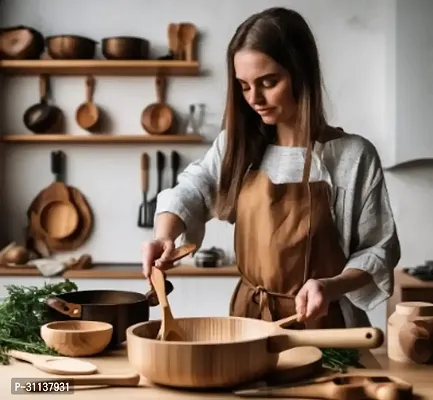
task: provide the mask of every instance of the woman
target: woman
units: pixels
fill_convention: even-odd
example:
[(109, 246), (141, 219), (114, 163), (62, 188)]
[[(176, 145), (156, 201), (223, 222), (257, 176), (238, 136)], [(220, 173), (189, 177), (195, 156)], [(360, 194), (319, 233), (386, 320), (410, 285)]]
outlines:
[(379, 157), (373, 145), (362, 137), (328, 125), (325, 118), (321, 92), (321, 77), (318, 53), (313, 35), (303, 18), (294, 11), (281, 8), (271, 8), (250, 17), (238, 28), (228, 48), (228, 90), (223, 130), (203, 159), (189, 165), (180, 176), (176, 187), (162, 192), (158, 197), (154, 240), (144, 244), (143, 266), (144, 276), (149, 277), (152, 266), (162, 267), (177, 238), (183, 234), (185, 239), (200, 244), (204, 234), (205, 224), (212, 216), (235, 224), (235, 251), (241, 278), (232, 297), (230, 315), (275, 320), (297, 313), (299, 321), (309, 328), (331, 328), (365, 326), (370, 325), (366, 313), (391, 295), (393, 288), (393, 270), (400, 258), (400, 247)]

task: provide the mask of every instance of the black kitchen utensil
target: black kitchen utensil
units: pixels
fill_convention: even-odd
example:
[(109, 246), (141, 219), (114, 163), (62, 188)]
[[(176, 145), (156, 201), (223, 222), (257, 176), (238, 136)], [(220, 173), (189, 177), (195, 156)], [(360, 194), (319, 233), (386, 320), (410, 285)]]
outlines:
[(138, 225), (140, 227), (148, 227), (148, 204), (147, 200), (148, 182), (149, 157), (146, 152), (141, 155), (141, 181), (142, 195), (143, 197), (142, 202), (139, 208)]
[(180, 166), (180, 156), (178, 152), (174, 151), (172, 151), (171, 155), (171, 159), (172, 179), (172, 188), (176, 186), (177, 182), (178, 171)]
[(165, 166), (165, 157), (163, 153), (157, 150), (157, 186), (156, 193), (153, 199), (148, 202), (148, 212), (147, 227), (154, 227), (154, 218), (156, 211), (157, 201), (157, 197), (159, 193), (160, 193), (162, 189), (162, 185), (163, 173)]

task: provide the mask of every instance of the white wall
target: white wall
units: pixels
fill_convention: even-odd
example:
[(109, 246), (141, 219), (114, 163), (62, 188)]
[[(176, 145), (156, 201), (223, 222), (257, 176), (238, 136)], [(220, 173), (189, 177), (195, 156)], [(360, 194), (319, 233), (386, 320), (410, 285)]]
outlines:
[[(326, 101), (330, 122), (367, 137), (377, 146), (385, 164), (392, 158), (395, 147), (394, 140), (395, 117), (394, 100), (395, 16), (396, 0), (323, 0), (319, 1), (289, 0), (262, 1), (256, 0), (231, 1), (173, 0), (146, 1), (132, 0), (77, 0), (73, 2), (50, 0), (6, 0), (1, 13), (3, 25), (26, 24), (40, 30), (46, 35), (67, 33), (87, 35), (96, 39), (112, 35), (136, 35), (148, 38), (156, 55), (165, 54), (168, 23), (189, 20), (196, 24), (203, 36), (199, 56), (203, 68), (210, 71), (209, 76), (193, 78), (173, 78), (169, 83), (168, 101), (179, 112), (186, 113), (190, 102), (205, 102), (207, 107), (207, 135), (215, 137), (221, 120), (224, 103), (226, 46), (236, 27), (247, 16), (268, 6), (288, 6), (300, 11), (311, 23), (319, 44), (326, 87)], [(114, 146), (40, 145), (8, 146), (6, 157), (7, 176), (4, 193), (7, 203), (5, 210), (9, 239), (21, 239), (25, 221), (25, 211), (33, 197), (50, 182), (49, 153), (50, 149), (62, 149), (68, 154), (68, 183), (82, 189), (94, 210), (96, 219), (94, 235), (78, 252), (90, 251), (96, 261), (125, 262), (140, 262), (140, 243), (150, 236), (150, 232), (135, 227), (140, 198), (139, 175), (139, 154), (145, 150), (154, 153), (158, 148), (169, 154), (171, 146), (118, 145)], [(428, 250), (433, 232), (433, 216), (431, 206), (433, 198), (433, 169), (426, 167), (387, 173), (388, 186), (402, 243), (401, 265), (408, 266), (432, 257)], [(154, 81), (150, 78), (97, 78), (95, 101), (112, 115), (114, 131), (120, 133), (142, 133), (139, 117), (143, 107), (155, 100)], [(22, 116), (26, 108), (38, 100), (38, 83), (36, 77), (18, 78), (8, 79), (2, 92), (2, 124), (9, 133), (25, 133)], [(84, 79), (72, 78), (54, 78), (52, 83), (56, 104), (63, 109), (68, 118), (68, 132), (81, 133), (74, 120), (75, 109), (84, 99)], [(232, 252), (232, 228), (213, 220), (209, 225), (204, 246), (217, 245)], [(177, 146), (184, 165), (205, 153), (207, 146), (184, 146)], [(373, 320), (382, 326), (384, 307), (381, 306), (371, 314)], [(411, 5), (416, 8), (418, 2), (410, 0)], [(156, 186), (152, 180), (151, 190)]]

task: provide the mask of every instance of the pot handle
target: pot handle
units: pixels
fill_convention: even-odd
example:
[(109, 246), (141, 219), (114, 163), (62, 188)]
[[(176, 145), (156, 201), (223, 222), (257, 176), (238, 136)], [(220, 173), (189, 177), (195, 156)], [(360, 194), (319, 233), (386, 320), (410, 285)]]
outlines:
[(368, 327), (364, 328), (321, 329), (279, 330), (273, 335), (268, 338), (268, 351), (272, 353), (278, 353), (293, 347), (304, 346), (314, 346), (320, 348), (363, 348), (370, 349), (380, 347), (384, 341), (384, 333), (379, 328)]
[(67, 302), (55, 296), (49, 296), (46, 300), (46, 304), (53, 309), (63, 314), (72, 318), (81, 318), (82, 309), (81, 305)]

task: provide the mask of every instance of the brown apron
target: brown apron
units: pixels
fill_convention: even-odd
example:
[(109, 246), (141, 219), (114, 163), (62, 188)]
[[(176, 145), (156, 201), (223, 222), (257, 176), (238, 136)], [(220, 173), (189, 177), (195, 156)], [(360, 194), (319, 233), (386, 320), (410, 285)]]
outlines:
[[(346, 264), (347, 259), (339, 243), (339, 234), (334, 224), (330, 207), (328, 183), (323, 181), (309, 182), (313, 143), (307, 146), (302, 183), (273, 184), (265, 172), (257, 170), (247, 172), (244, 183), (238, 198), (235, 226), (235, 249), (238, 266), (241, 276), (233, 294), (230, 305), (230, 315), (274, 321), (295, 314), (295, 296), (307, 280), (330, 277), (340, 274)], [(330, 305), (327, 316), (305, 324), (308, 329), (323, 328), (344, 328), (345, 324), (339, 303), (335, 302)], [(325, 141), (343, 135), (332, 128)]]

